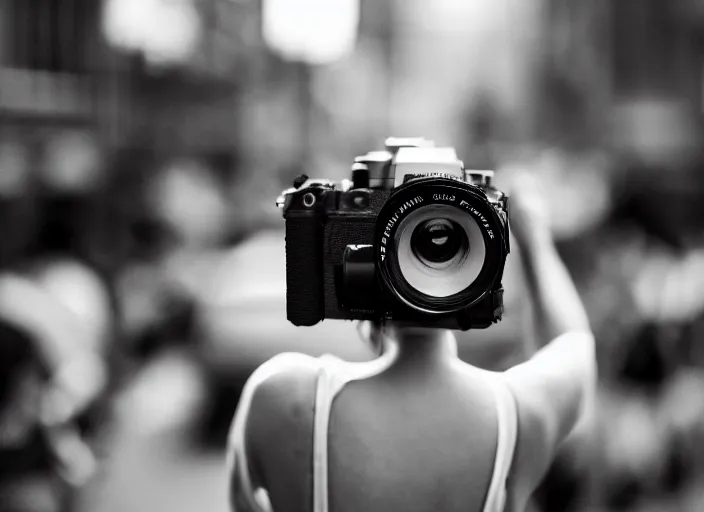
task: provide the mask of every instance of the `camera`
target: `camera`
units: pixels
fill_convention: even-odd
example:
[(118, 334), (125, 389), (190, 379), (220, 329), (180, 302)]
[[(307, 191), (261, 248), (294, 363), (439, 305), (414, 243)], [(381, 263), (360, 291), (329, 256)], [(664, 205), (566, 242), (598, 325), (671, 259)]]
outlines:
[(287, 319), (296, 326), (312, 326), (324, 319), (392, 320), (418, 326), (464, 330), (488, 327), (501, 319), (503, 312), (502, 275), (509, 250), (508, 196), (492, 186), (493, 171), (465, 169), (453, 147), (435, 147), (434, 142), (421, 138), (388, 138), (383, 151), (373, 151), (355, 158), (350, 178), (339, 183), (300, 176), (276, 200), (285, 220)]

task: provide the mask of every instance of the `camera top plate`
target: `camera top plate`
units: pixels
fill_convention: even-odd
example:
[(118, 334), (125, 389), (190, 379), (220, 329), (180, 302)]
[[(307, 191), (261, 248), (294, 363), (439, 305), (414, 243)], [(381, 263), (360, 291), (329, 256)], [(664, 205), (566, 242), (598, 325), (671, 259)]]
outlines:
[(458, 159), (455, 149), (451, 147), (404, 147), (399, 149), (393, 159), (392, 164), (394, 179), (394, 189), (411, 179), (423, 177), (434, 177), (452, 179), (464, 181), (464, 167), (462, 161)]

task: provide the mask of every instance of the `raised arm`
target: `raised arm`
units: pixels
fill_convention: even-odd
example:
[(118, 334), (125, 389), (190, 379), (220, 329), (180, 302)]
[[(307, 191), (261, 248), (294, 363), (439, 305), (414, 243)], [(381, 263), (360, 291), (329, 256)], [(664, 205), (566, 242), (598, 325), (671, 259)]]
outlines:
[(558, 254), (548, 230), (538, 224), (520, 229), (528, 229), (530, 233), (521, 233), (520, 237), (516, 237), (519, 243), (519, 251), (528, 292), (531, 300), (536, 338), (541, 348), (553, 340), (566, 333), (575, 332), (591, 332), (587, 314), (569, 273)]
[(550, 233), (546, 206), (538, 184), (531, 178), (525, 175), (514, 180), (511, 190), (511, 228), (517, 242), (534, 315), (534, 324), (540, 349), (530, 360), (507, 371), (506, 376), (517, 400), (519, 413), (519, 438), (515, 462), (517, 471), (523, 470), (524, 491), (529, 494), (538, 485), (559, 447), (590, 408), (596, 388), (596, 368), (595, 345), (585, 310), (569, 273), (558, 255)]

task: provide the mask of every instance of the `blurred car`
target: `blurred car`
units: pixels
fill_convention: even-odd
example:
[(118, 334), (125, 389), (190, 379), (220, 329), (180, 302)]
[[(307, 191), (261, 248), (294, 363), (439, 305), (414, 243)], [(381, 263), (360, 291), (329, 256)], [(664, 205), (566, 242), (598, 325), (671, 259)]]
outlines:
[(295, 351), (313, 355), (330, 353), (348, 360), (367, 360), (373, 355), (360, 340), (353, 322), (337, 322), (325, 321), (308, 328), (297, 328), (286, 320), (286, 305), (284, 235), (281, 231), (272, 230), (259, 233), (223, 255), (210, 276), (209, 292), (198, 299), (197, 328), (202, 337), (202, 356), (212, 371), (232, 375), (242, 372), (247, 373), (274, 355), (286, 351)]

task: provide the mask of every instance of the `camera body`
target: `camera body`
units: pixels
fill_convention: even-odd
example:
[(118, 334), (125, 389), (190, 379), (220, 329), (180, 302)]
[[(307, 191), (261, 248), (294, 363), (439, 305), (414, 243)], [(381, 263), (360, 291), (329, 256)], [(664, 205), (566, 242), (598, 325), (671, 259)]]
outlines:
[(428, 140), (389, 138), (384, 151), (374, 151), (355, 159), (351, 179), (338, 184), (328, 180), (313, 180), (301, 175), (277, 200), (286, 222), (286, 259), (287, 319), (296, 326), (312, 326), (324, 319), (357, 319), (377, 321), (387, 319), (418, 326), (458, 329), (485, 328), (501, 319), (503, 312), (503, 290), (501, 281), (506, 258), (509, 252), (508, 197), (491, 185), (492, 171), (465, 170), (454, 149), (436, 147)]

